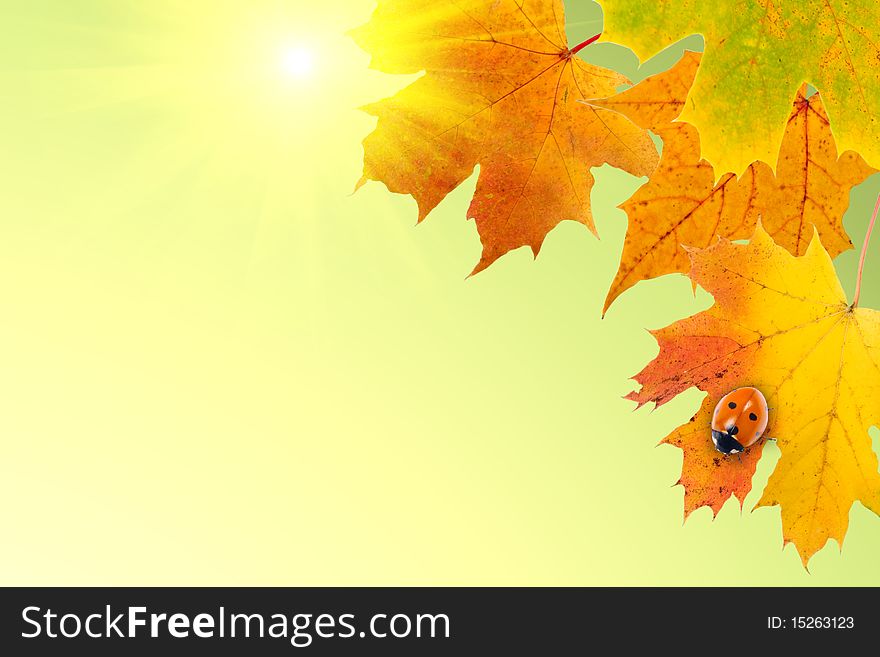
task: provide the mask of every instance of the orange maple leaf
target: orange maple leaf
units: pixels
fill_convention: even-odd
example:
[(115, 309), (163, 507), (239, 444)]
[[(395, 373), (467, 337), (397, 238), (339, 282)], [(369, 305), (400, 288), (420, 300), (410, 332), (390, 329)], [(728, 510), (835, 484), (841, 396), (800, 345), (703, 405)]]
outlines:
[(841, 543), (846, 532), (850, 508), (856, 500), (880, 514), (880, 474), (867, 429), (880, 423), (880, 311), (857, 307), (858, 291), (852, 304), (848, 304), (830, 258), (815, 233), (804, 255), (796, 257), (775, 243), (759, 223), (749, 244), (736, 244), (723, 238), (707, 249), (689, 249), (691, 279), (715, 296), (714, 306), (653, 333), (661, 348), (658, 356), (635, 378), (642, 388), (627, 397), (642, 405), (652, 401), (659, 406), (691, 386), (708, 393), (697, 415), (663, 441), (683, 448), (684, 457), (680, 482), (685, 488), (685, 514), (706, 505), (716, 513), (732, 494), (742, 502), (748, 492), (764, 442), (748, 447), (741, 458), (721, 455), (713, 449), (710, 434), (711, 413), (718, 400), (736, 387), (754, 386), (763, 392), (771, 409), (767, 435), (774, 437), (782, 454), (757, 506), (781, 506), (784, 542), (794, 542), (804, 563), (831, 538)]
[(683, 107), (700, 61), (700, 54), (688, 52), (676, 66), (610, 98), (590, 101), (592, 105), (618, 110), (639, 125), (654, 131), (664, 140), (660, 164), (648, 182), (620, 206), (627, 212), (629, 223), (619, 268), (605, 301), (603, 313), (620, 294), (642, 280), (688, 270), (689, 262), (682, 245), (706, 248), (719, 236), (735, 239), (748, 239), (759, 219), (776, 242), (797, 256), (805, 252), (815, 228), (832, 258), (853, 246), (841, 223), (848, 205), (850, 189), (875, 172), (857, 153), (848, 150), (839, 156), (829, 123), (819, 94), (807, 98), (805, 84), (795, 98), (774, 171), (766, 162), (753, 162), (740, 178), (729, 172), (717, 179), (713, 166), (701, 158), (700, 136), (692, 125), (675, 121)]
[(475, 219), (484, 249), (474, 272), (484, 269), (507, 251), (526, 245), (537, 254), (548, 232), (563, 220), (579, 221), (595, 232), (589, 201), (593, 178), (589, 168), (607, 163), (639, 176), (652, 172), (659, 158), (648, 133), (617, 112), (583, 106), (578, 100), (613, 94), (627, 79), (615, 72), (585, 63), (574, 54), (587, 43), (569, 49), (566, 43), (562, 0), (547, 0), (526, 5), (514, 0), (463, 0), (440, 3), (429, 0), (380, 0), (370, 22), (352, 33), (359, 45), (372, 54), (371, 67), (390, 73), (425, 73), (422, 77), (392, 97), (364, 108), (379, 119), (375, 130), (364, 141), (364, 171), (359, 186), (367, 180), (381, 181), (393, 192), (412, 195), (417, 202), (419, 222), (480, 164), (480, 174), (467, 217)]

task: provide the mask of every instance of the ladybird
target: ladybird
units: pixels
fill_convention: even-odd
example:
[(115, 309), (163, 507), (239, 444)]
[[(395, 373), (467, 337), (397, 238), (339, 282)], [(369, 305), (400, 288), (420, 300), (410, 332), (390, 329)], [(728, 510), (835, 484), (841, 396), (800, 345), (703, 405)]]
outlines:
[(758, 441), (765, 431), (768, 421), (768, 408), (765, 396), (755, 387), (743, 387), (731, 391), (720, 399), (714, 410), (711, 427), (711, 437), (716, 449), (723, 454), (737, 454)]

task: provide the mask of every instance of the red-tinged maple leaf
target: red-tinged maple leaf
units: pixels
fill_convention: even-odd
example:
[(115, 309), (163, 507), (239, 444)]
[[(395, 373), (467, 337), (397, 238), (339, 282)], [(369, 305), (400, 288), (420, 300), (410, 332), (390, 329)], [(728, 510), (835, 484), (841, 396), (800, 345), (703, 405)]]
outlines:
[[(853, 302), (848, 304), (830, 258), (816, 234), (803, 255), (796, 257), (774, 242), (760, 224), (749, 244), (739, 244), (723, 239), (706, 249), (690, 249), (690, 278), (716, 298), (713, 307), (654, 332), (661, 352), (636, 378), (642, 389), (628, 396), (640, 405), (650, 402), (661, 405), (692, 386), (708, 393), (697, 416), (664, 439), (685, 452), (680, 482), (685, 488), (685, 513), (704, 505), (716, 512), (732, 494), (742, 501), (748, 491), (764, 443), (757, 443), (736, 457), (723, 456), (713, 450), (709, 426), (715, 404), (729, 391), (749, 385), (763, 391), (771, 410), (766, 434), (776, 439), (781, 456), (757, 506), (780, 506), (784, 541), (795, 543), (804, 563), (831, 538), (841, 543), (847, 530), (850, 508), (855, 501), (880, 514), (880, 476), (868, 429), (880, 423), (880, 311), (858, 307), (861, 269)], [(879, 199), (871, 226), (880, 208)]]

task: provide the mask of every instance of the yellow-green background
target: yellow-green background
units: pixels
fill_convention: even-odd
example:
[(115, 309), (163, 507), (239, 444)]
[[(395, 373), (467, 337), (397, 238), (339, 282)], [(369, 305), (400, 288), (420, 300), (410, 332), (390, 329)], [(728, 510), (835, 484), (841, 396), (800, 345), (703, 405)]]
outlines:
[[(415, 202), (374, 183), (351, 195), (360, 172), (361, 142), (374, 123), (354, 107), (387, 95), (410, 81), (366, 70), (369, 58), (342, 34), (370, 17), (372, 0), (307, 1), (33, 0), (3, 3), (0, 43), (0, 519), (2, 584), (477, 584), (880, 584), (880, 520), (856, 504), (842, 556), (832, 544), (815, 557), (806, 575), (791, 545), (783, 551), (778, 509), (741, 514), (731, 501), (715, 520), (703, 509), (682, 525), (679, 451), (654, 445), (695, 410), (701, 395), (693, 390), (657, 411), (632, 412), (629, 380), (657, 351), (646, 327), (659, 327), (708, 305), (680, 275), (642, 284), (622, 297), (602, 321), (598, 315), (621, 248), (626, 218), (616, 207), (641, 181), (603, 166), (592, 195), (601, 241), (571, 222), (553, 230), (537, 262), (521, 249), (472, 279), (466, 279), (481, 249), (475, 228), (464, 216), (475, 178), (466, 182), (417, 227)], [(638, 78), (671, 64), (680, 48), (643, 67), (623, 48), (596, 44), (583, 54)], [(319, 55), (313, 79), (295, 80), (278, 71), (283, 49), (305, 43)], [(879, 182), (876, 177), (855, 191), (846, 226), (859, 244)], [(599, 30), (600, 10), (586, 1), (568, 3), (571, 44)], [(880, 236), (867, 265), (863, 305), (880, 308)], [(856, 253), (839, 258), (843, 281), (851, 290)], [(779, 452), (771, 446), (755, 480), (761, 489)]]

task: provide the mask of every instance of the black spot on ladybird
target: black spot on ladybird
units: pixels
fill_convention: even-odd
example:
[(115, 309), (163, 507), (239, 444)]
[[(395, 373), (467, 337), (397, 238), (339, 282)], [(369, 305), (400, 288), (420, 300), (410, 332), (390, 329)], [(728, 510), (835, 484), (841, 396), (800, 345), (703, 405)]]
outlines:
[(749, 419), (752, 421), (756, 421), (758, 418), (758, 416), (754, 413), (750, 413), (749, 415)]
[(738, 405), (734, 402), (729, 402), (728, 407), (731, 409), (735, 409), (737, 406)]

